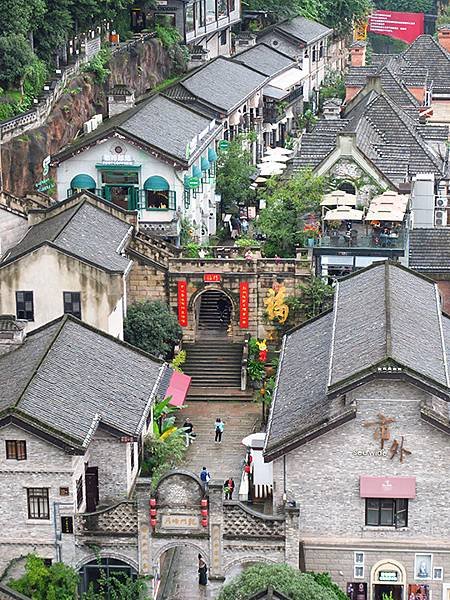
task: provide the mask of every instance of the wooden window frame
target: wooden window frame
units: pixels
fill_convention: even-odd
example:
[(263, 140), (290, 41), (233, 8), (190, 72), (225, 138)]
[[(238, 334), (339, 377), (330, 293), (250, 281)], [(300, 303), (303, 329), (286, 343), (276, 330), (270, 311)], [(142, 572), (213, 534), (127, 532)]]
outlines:
[[(28, 519), (33, 520), (50, 520), (49, 490), (49, 488), (41, 487), (37, 488), (33, 487), (31, 488), (27, 488), (27, 497)], [(43, 506), (41, 506), (41, 501), (43, 501)]]
[[(408, 527), (408, 512), (409, 506), (408, 499), (402, 498), (398, 499), (392, 498), (365, 498), (365, 525), (369, 527), (402, 527), (400, 528)], [(391, 500), (392, 504), (392, 523), (388, 524), (381, 522), (382, 508), (382, 502), (386, 502)], [(368, 522), (369, 505), (369, 501), (377, 501), (378, 505), (378, 523), (376, 524)], [(405, 512), (405, 517), (404, 524), (398, 525), (398, 515)], [(404, 503), (403, 507), (400, 507), (401, 503)]]
[[(16, 313), (17, 319), (26, 320), (34, 323), (34, 295), (33, 291), (27, 290), (18, 290), (15, 295), (16, 299)], [(27, 302), (31, 302), (31, 309), (27, 311), (26, 306)], [(23, 294), (23, 299), (19, 301), (19, 294)], [(26, 295), (27, 295), (28, 293), (28, 299)]]
[(84, 498), (83, 478), (82, 474), (77, 480), (76, 483), (77, 503), (77, 508), (79, 509), (83, 502)]
[[(81, 292), (67, 291), (63, 291), (63, 310), (64, 314), (69, 314), (81, 320), (82, 316), (81, 303)], [(74, 300), (74, 296), (78, 296), (79, 311), (74, 311), (73, 307), (76, 300)], [(69, 300), (65, 297), (70, 295)]]
[(6, 460), (16, 460), (18, 461), (27, 460), (27, 455), (26, 440), (5, 440)]

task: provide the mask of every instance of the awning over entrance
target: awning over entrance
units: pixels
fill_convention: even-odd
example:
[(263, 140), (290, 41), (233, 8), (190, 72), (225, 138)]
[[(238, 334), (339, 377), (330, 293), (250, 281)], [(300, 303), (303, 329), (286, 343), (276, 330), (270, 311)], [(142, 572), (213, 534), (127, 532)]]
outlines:
[(382, 477), (360, 476), (360, 498), (405, 498), (414, 499), (416, 495), (416, 477)]
[(169, 384), (165, 395), (167, 399), (167, 397), (171, 396), (170, 404), (176, 406), (181, 407), (183, 404), (187, 395), (191, 380), (190, 376), (174, 371), (170, 379)]

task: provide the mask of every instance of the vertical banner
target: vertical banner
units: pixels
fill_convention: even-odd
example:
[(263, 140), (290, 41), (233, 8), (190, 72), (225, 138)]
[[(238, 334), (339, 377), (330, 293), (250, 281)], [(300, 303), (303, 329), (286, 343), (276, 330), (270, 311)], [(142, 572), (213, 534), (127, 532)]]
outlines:
[(249, 286), (248, 282), (241, 282), (240, 285), (240, 328), (247, 329), (249, 324)]
[(186, 327), (188, 324), (187, 301), (187, 282), (183, 280), (184, 281), (178, 281), (178, 321), (181, 327)]

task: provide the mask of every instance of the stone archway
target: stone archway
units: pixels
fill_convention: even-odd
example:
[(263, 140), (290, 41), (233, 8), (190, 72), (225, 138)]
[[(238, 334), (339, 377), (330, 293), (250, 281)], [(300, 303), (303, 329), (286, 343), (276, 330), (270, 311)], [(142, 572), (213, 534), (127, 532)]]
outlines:
[(217, 337), (225, 339), (232, 336), (233, 327), (235, 326), (237, 317), (237, 309), (236, 302), (231, 293), (219, 285), (215, 284), (208, 284), (201, 289), (194, 293), (189, 302), (189, 311), (193, 324), (196, 339), (212, 337)]
[(95, 554), (91, 554), (85, 557), (77, 564), (76, 569), (80, 578), (80, 586), (81, 592), (88, 592), (92, 585), (95, 592), (97, 590), (98, 582), (103, 577), (118, 577), (120, 573), (132, 578), (137, 578), (139, 571), (139, 567), (135, 560), (129, 557), (116, 552), (103, 550)]
[[(402, 590), (402, 599), (407, 600), (407, 585), (406, 570), (402, 563), (392, 559), (386, 558), (373, 565), (370, 575), (370, 581), (369, 600), (376, 600), (380, 596), (379, 592), (383, 586), (392, 588)], [(382, 574), (386, 574), (388, 573), (393, 575), (390, 578), (382, 577)]]

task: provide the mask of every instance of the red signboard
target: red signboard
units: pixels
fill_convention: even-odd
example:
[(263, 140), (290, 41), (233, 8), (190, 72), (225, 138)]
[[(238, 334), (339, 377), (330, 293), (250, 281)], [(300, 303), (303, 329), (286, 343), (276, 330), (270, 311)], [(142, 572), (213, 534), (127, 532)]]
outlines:
[(248, 328), (249, 322), (249, 286), (248, 282), (241, 282), (240, 285), (240, 328), (244, 329)]
[(411, 44), (418, 36), (424, 33), (424, 13), (418, 13), (395, 12), (383, 10), (376, 10), (369, 16), (369, 31), (373, 33), (385, 35)]
[(208, 273), (203, 275), (204, 282), (221, 282), (222, 277), (221, 276), (220, 274)]
[(178, 281), (178, 319), (180, 326), (185, 327), (188, 325), (188, 319), (187, 296), (187, 285), (186, 281)]

